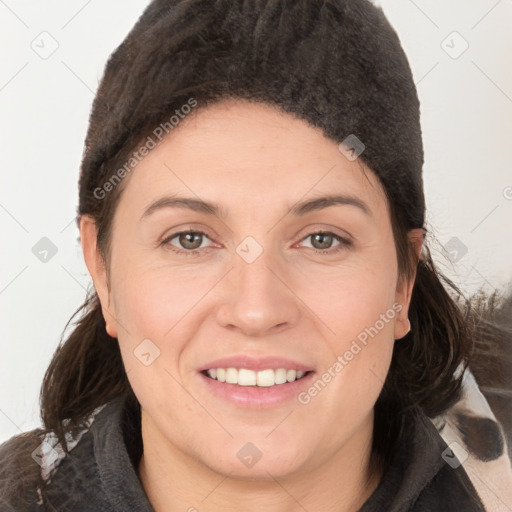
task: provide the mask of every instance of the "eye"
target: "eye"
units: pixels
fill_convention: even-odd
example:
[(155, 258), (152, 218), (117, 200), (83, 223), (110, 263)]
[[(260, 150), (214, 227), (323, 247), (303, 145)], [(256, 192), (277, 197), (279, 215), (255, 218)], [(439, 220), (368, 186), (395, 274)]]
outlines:
[[(179, 254), (194, 255), (201, 253), (197, 249), (204, 248), (203, 243), (205, 237), (209, 239), (208, 235), (201, 231), (184, 231), (175, 233), (164, 239), (161, 243), (161, 245), (169, 247), (173, 251)], [(176, 245), (171, 242), (176, 239)]]
[[(323, 254), (330, 254), (339, 252), (351, 246), (351, 242), (331, 232), (317, 231), (318, 232), (311, 233), (302, 239), (302, 241), (309, 239), (311, 239), (311, 248), (315, 250), (316, 253)], [(333, 241), (338, 241), (338, 244), (332, 248)]]

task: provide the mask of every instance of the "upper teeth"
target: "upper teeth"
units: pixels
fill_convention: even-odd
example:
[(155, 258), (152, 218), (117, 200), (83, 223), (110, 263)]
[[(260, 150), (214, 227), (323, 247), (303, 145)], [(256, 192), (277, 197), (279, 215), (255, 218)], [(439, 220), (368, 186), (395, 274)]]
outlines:
[(262, 370), (257, 372), (249, 369), (224, 368), (208, 369), (207, 372), (208, 376), (219, 381), (233, 384), (237, 384), (241, 386), (253, 386), (268, 387), (277, 384), (283, 384), (287, 382), (292, 382), (303, 377), (307, 372), (295, 370), (289, 370), (281, 368), (275, 370), (271, 369)]

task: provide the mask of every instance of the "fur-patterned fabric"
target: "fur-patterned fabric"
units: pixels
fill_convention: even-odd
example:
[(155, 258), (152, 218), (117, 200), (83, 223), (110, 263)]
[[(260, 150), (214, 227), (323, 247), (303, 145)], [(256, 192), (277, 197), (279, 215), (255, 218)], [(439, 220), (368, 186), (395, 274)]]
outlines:
[(509, 512), (512, 508), (512, 461), (509, 455), (509, 449), (506, 432), (504, 428), (497, 419), (480, 389), (469, 368), (464, 374), (462, 395), (460, 400), (452, 407), (443, 414), (432, 420), (434, 424), (450, 449), (442, 455), (447, 464), (455, 468), (462, 464), (488, 511), (493, 512)]

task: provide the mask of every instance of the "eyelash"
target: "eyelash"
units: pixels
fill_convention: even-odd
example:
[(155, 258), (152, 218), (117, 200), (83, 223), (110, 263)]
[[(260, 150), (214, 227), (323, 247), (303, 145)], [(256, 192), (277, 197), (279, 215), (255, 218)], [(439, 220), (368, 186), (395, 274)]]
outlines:
[[(300, 240), (301, 241), (318, 234), (326, 235), (330, 235), (341, 244), (340, 245), (326, 250), (313, 249), (315, 253), (323, 256), (336, 254), (351, 247), (352, 243), (348, 240), (337, 235), (331, 232), (318, 230), (320, 231), (311, 232)], [(182, 234), (198, 234), (210, 238), (208, 234), (200, 230), (191, 230), (187, 231), (182, 231), (174, 233), (161, 241), (160, 245), (168, 248), (173, 252), (180, 255), (193, 256), (200, 256), (201, 251), (197, 249), (192, 250), (178, 249), (174, 246), (170, 244), (171, 240)]]

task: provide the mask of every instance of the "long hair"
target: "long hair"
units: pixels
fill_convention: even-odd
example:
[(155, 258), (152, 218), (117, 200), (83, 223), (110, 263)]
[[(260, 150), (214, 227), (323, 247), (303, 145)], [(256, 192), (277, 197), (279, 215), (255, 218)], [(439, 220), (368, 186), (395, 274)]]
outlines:
[[(152, 2), (108, 62), (92, 108), (81, 169), (77, 223), (82, 215), (92, 215), (98, 228), (98, 247), (108, 270), (113, 216), (128, 176), (116, 183), (111, 180), (124, 168), (140, 145), (184, 105), (194, 103), (198, 109), (232, 97), (271, 104), (320, 128), (335, 141), (333, 116), (351, 126), (354, 111), (367, 99), (358, 95), (356, 79), (364, 80), (353, 67), (340, 71), (329, 65), (334, 26), (348, 15), (355, 35), (361, 34), (361, 45), (379, 49), (387, 80), (392, 80), (401, 110), (395, 116), (400, 125), (400, 143), (406, 145), (420, 137), (418, 102), (404, 55), (396, 50), (397, 39), (380, 10), (361, 0), (318, 1), (310, 0), (229, 1), (223, 0), (157, 0)], [(471, 310), (471, 303), (450, 280), (435, 267), (426, 238), (422, 259), (418, 260), (407, 234), (414, 220), (411, 204), (423, 206), (421, 197), (411, 193), (410, 204), (401, 204), (389, 182), (383, 181), (390, 210), (400, 280), (416, 275), (409, 312), (411, 332), (395, 343), (391, 366), (375, 408), (372, 467), (381, 467), (390, 461), (395, 445), (400, 442), (406, 410), (435, 417), (459, 399), (462, 373), (455, 370), (475, 362), (476, 377), (491, 387), (495, 376), (478, 365), (479, 354), (496, 356), (510, 338), (510, 331), (489, 322), (480, 331), (486, 312)], [(74, 430), (95, 408), (119, 396), (138, 406), (126, 375), (117, 340), (108, 336), (97, 293), (92, 289), (73, 317), (81, 315), (72, 332), (58, 345), (44, 378), (40, 394), (42, 433), (54, 431), (66, 450), (65, 434)], [(17, 488), (24, 490), (23, 481), (40, 468), (30, 460), (16, 460), (14, 450), (11, 463), (0, 469), (0, 483), (8, 479), (7, 472), (18, 467)], [(332, 99), (344, 75), (347, 111), (333, 110)], [(361, 159), (370, 158), (376, 168), (387, 159), (371, 153), (371, 146)], [(384, 100), (373, 104), (377, 123)], [(408, 161), (404, 158), (395, 165), (420, 165), (419, 160)], [(356, 47), (345, 49), (357, 61)], [(369, 74), (374, 62), (362, 62)], [(392, 41), (392, 51), (382, 42)], [(323, 83), (323, 94), (317, 86), (320, 79)], [(14, 487), (4, 492), (18, 493)]]

